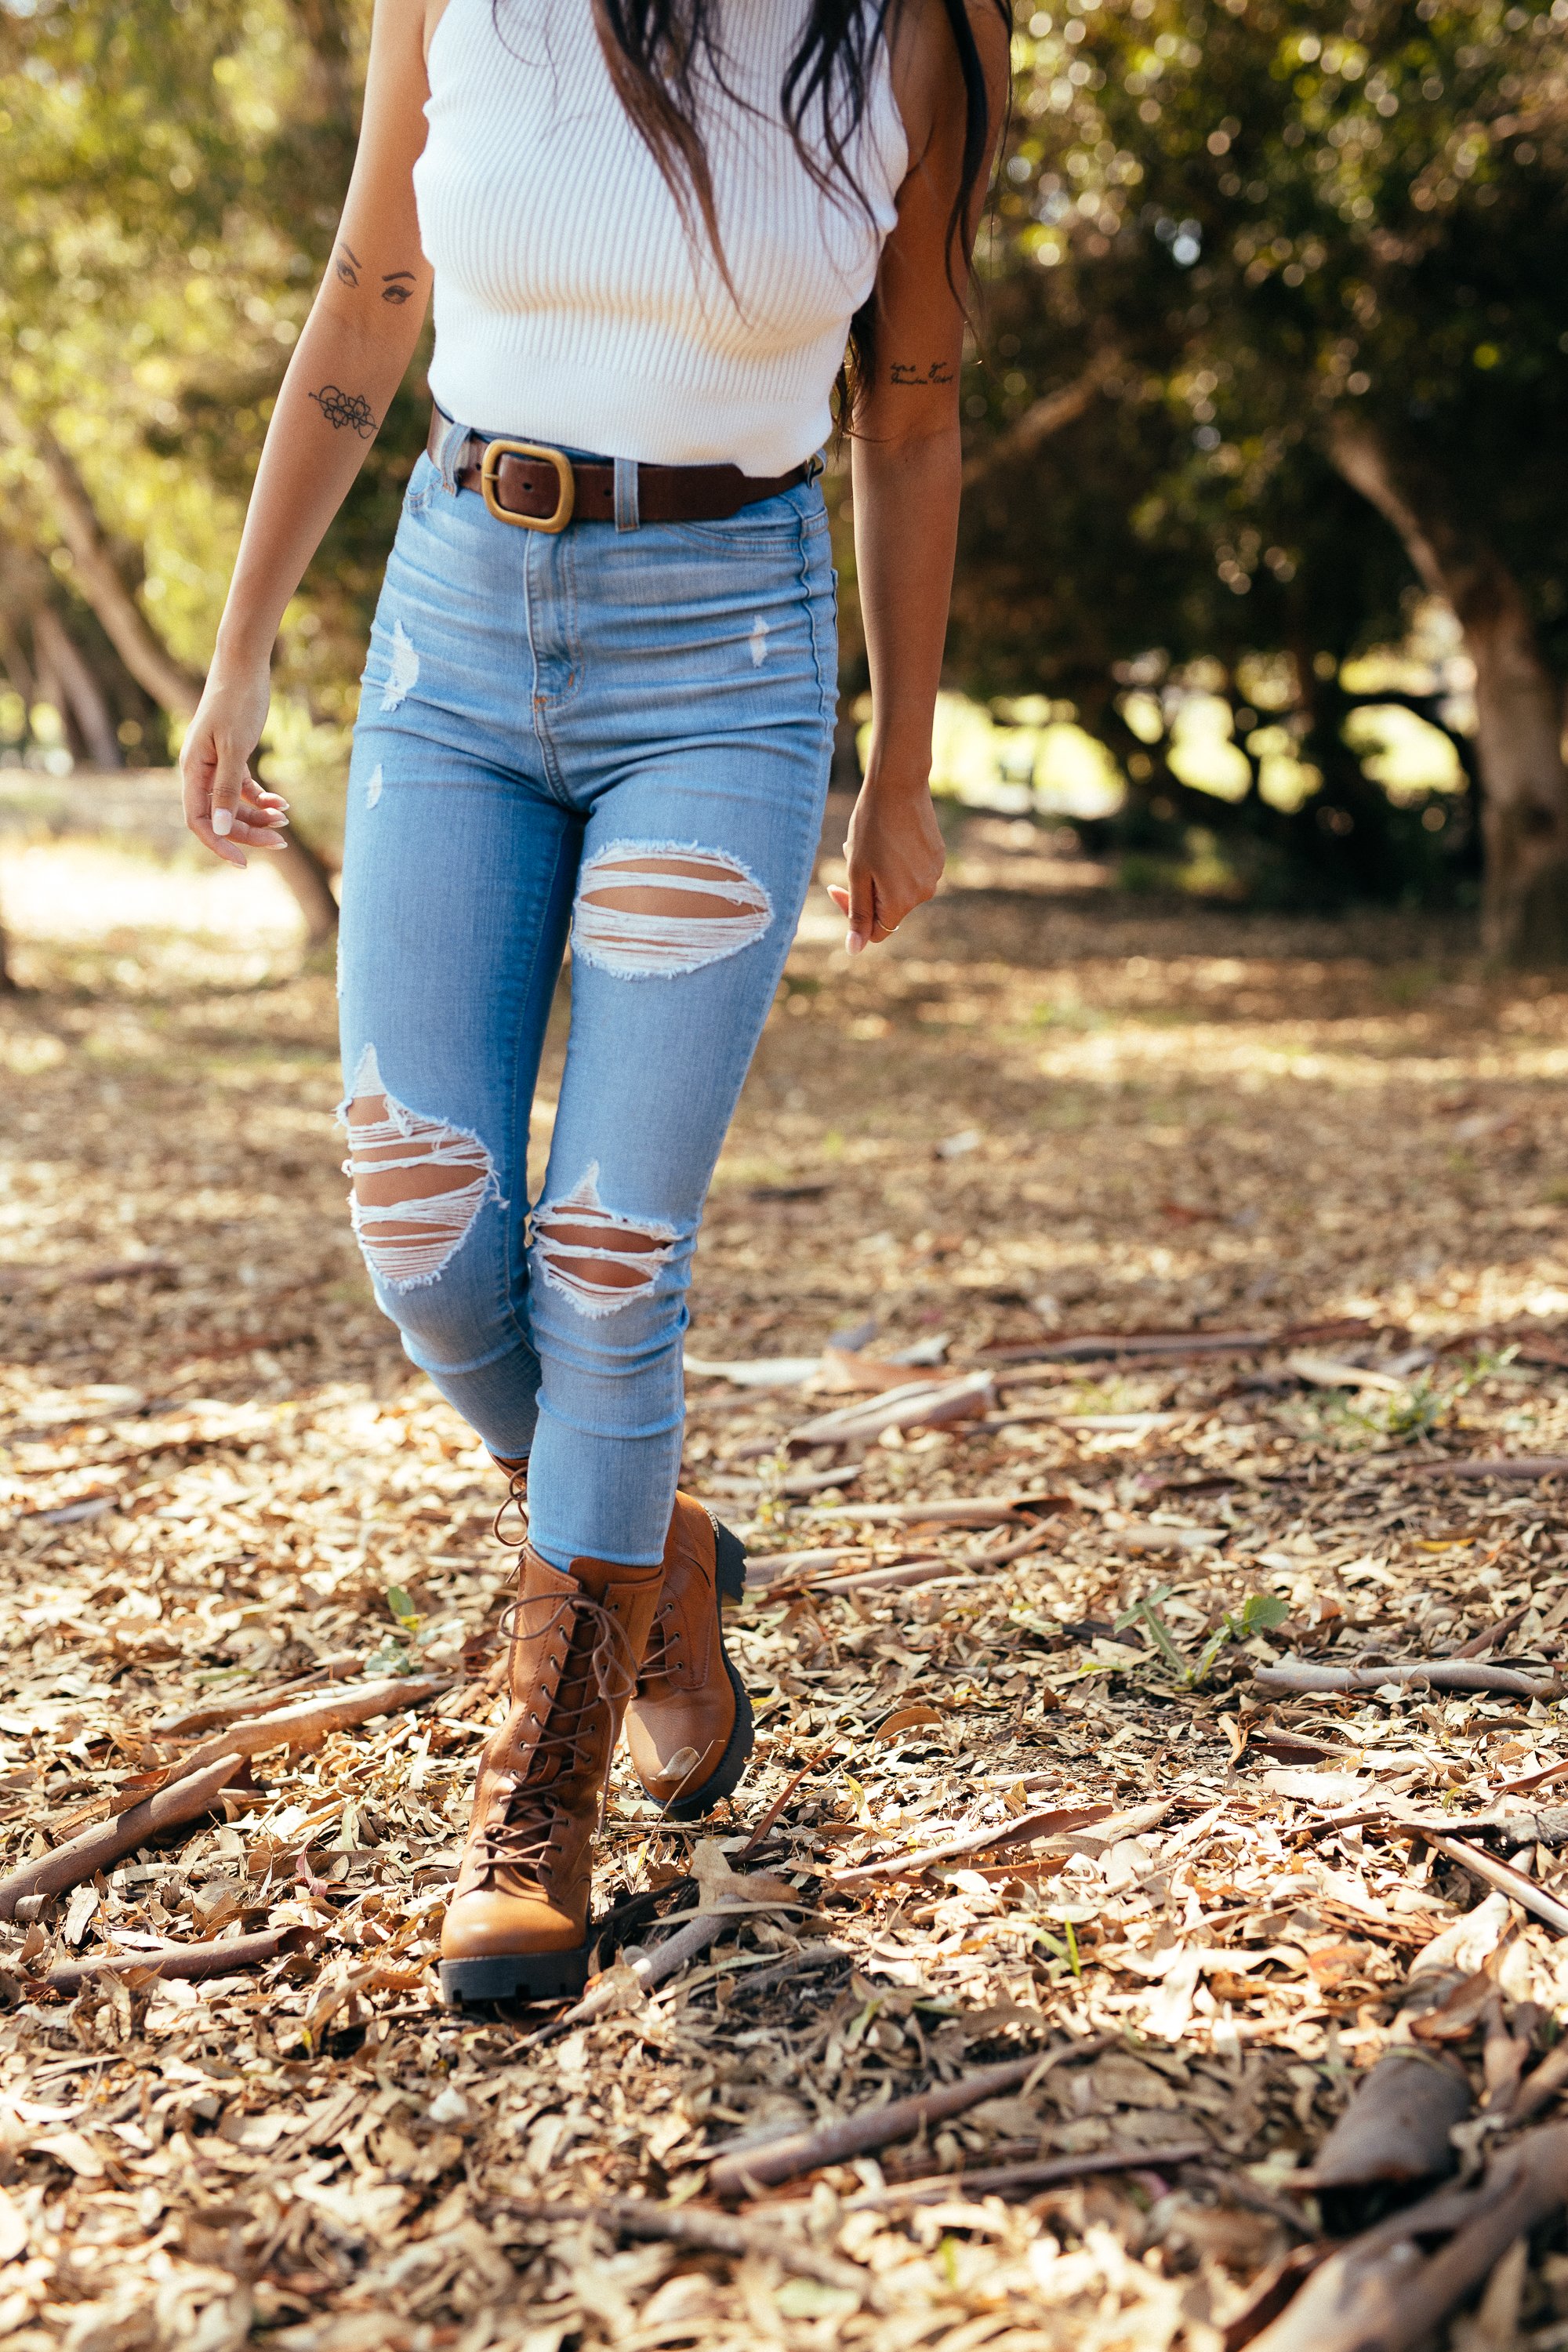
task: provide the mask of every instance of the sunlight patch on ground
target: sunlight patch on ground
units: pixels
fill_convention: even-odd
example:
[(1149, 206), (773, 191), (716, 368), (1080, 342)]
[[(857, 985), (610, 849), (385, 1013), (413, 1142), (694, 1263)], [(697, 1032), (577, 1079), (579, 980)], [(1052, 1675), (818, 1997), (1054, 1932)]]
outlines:
[(102, 844), (68, 840), (6, 848), (0, 856), (0, 910), (12, 939), (132, 949), (142, 932), (187, 933), (220, 939), (230, 947), (277, 950), (297, 944), (303, 936), (302, 919), (287, 887), (265, 861), (272, 853), (254, 856), (243, 872), (211, 861), (198, 865), (140, 855)]

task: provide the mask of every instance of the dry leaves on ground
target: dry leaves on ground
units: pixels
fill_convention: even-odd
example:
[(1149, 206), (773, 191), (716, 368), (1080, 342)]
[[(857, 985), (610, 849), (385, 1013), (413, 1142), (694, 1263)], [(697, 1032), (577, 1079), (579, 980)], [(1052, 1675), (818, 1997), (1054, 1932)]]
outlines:
[[(1532, 2149), (1552, 2150), (1568, 1946), (1519, 1892), (1568, 1900), (1558, 1686), (1568, 1595), (1552, 1459), (1568, 1454), (1560, 1079), (1568, 1060), (1568, 996), (1487, 979), (1416, 932), (1055, 904), (996, 887), (949, 893), (900, 948), (847, 969), (826, 925), (804, 932), (717, 1185), (695, 1295), (687, 1481), (746, 1536), (754, 1572), (731, 1642), (758, 1708), (758, 1759), (736, 1803), (695, 1832), (668, 1828), (618, 1774), (597, 1883), (606, 1973), (582, 2019), (446, 2015), (431, 1965), (490, 1697), (482, 1674), (509, 1564), (490, 1535), (496, 1474), (378, 1323), (343, 1223), (332, 1141), (331, 985), (264, 935), (24, 939), (3, 1035), (15, 1088), (6, 1256), (8, 1511), (0, 1801), (10, 1871), (137, 1804), (267, 1705), (418, 1675), (418, 1702), (246, 1754), (208, 1811), (56, 1894), (22, 1897), (0, 1944), (0, 2328), (22, 2348), (277, 2344), (291, 2352), (767, 2344), (1212, 2352), (1342, 2307), (1405, 2259), (1390, 2200), (1447, 2194), (1454, 2294), (1485, 2294), (1454, 2346), (1563, 2343), (1568, 2253)], [(1420, 2092), (1393, 2158), (1347, 2100), (1370, 2068)], [(1450, 1689), (1404, 1670), (1482, 1645), (1525, 1689)], [(156, 1972), (163, 1948), (231, 1939), (249, 1965), (189, 1979)], [(1254, 1679), (1283, 1660), (1387, 1675), (1291, 1696)], [(1337, 2262), (1290, 2322), (1290, 2296), (1329, 2242), (1384, 2224)], [(679, 1969), (659, 1969), (659, 1916), (697, 1913)]]

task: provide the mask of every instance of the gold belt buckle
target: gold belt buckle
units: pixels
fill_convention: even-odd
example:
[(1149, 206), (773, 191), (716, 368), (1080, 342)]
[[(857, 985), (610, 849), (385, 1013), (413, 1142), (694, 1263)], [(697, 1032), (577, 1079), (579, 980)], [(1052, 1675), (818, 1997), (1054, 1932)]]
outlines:
[[(558, 448), (523, 441), (497, 438), (486, 443), (480, 468), (480, 490), (489, 513), (504, 522), (549, 534), (563, 532), (573, 518), (576, 480), (571, 460)], [(547, 462), (554, 468), (560, 487), (557, 504), (552, 513), (542, 518), (512, 511), (499, 504), (495, 479), (500, 459), (509, 454)]]

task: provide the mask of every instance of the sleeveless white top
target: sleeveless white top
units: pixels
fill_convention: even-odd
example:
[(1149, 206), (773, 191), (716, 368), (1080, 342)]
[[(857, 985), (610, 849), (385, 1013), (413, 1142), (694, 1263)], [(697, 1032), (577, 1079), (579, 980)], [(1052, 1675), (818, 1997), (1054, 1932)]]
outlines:
[(694, 236), (615, 91), (594, 25), (591, 0), (448, 0), (429, 47), (428, 141), (414, 174), (422, 245), (435, 272), (432, 395), (448, 415), (473, 428), (655, 464), (731, 462), (757, 477), (784, 472), (809, 456), (830, 432), (829, 397), (854, 312), (870, 293), (909, 155), (882, 41), (869, 73), (867, 113), (848, 153), (866, 204), (847, 190), (824, 193), (803, 166), (779, 110), (782, 79), (805, 26), (804, 0), (724, 0), (721, 21), (724, 91), (710, 91), (701, 115), (724, 253), (736, 295), (725, 289), (698, 215)]

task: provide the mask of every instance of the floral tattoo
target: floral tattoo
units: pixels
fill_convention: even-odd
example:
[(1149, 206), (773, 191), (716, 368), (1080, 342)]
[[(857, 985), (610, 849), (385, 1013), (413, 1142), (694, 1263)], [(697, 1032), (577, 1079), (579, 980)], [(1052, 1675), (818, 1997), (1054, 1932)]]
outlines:
[(324, 419), (336, 430), (348, 426), (361, 438), (370, 438), (376, 429), (376, 422), (368, 403), (362, 395), (346, 393), (334, 384), (330, 383), (307, 395), (321, 407)]

